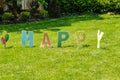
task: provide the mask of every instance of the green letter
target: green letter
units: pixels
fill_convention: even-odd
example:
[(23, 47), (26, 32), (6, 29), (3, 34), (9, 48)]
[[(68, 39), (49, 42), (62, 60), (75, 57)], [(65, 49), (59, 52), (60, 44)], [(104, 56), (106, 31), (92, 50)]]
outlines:
[[(62, 47), (61, 46), (62, 41), (66, 41), (69, 37), (69, 33), (68, 32), (60, 31), (58, 33), (58, 47)], [(65, 37), (62, 37), (63, 36)]]

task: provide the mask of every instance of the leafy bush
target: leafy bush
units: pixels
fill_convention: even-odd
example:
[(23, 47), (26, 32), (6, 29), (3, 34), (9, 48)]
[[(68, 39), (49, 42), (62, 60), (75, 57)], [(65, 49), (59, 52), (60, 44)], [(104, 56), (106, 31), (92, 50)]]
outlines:
[(20, 19), (24, 21), (28, 20), (30, 17), (30, 12), (23, 11), (25, 12), (21, 12), (20, 15)]
[(48, 0), (39, 0), (39, 1), (45, 9), (46, 7), (47, 9), (48, 3), (46, 1)]
[(42, 18), (43, 17), (47, 17), (48, 15), (48, 11), (47, 11), (43, 9), (39, 11), (39, 12)]
[(70, 13), (81, 12), (79, 13), (88, 12), (100, 13), (113, 12), (120, 13), (120, 1), (118, 0), (59, 0), (60, 6), (59, 4), (60, 8), (60, 11), (63, 13)]
[(35, 0), (36, 1), (32, 1), (30, 5), (31, 7), (31, 8), (30, 12), (33, 17), (34, 15), (34, 14), (38, 13), (38, 9), (40, 5), (39, 1)]
[(6, 12), (2, 15), (2, 19), (6, 20), (10, 20), (14, 18), (13, 17), (12, 13), (8, 12)]

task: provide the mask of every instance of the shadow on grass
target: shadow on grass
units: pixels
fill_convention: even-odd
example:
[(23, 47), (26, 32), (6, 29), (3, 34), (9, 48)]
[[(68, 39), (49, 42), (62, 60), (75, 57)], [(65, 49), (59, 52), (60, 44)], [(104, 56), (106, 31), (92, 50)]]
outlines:
[(9, 47), (4, 48), (6, 49), (10, 49), (15, 47), (13, 46), (9, 46)]
[(103, 47), (100, 49), (105, 50), (111, 50), (108, 48)]
[(42, 29), (53, 31), (57, 31), (61, 30), (57, 28), (62, 27), (68, 27), (69, 26), (70, 27), (72, 23), (81, 21), (96, 20), (102, 20), (103, 18), (98, 15), (83, 15), (79, 16), (71, 16), (59, 18), (47, 20), (32, 22), (24, 23), (16, 24), (2, 25), (0, 25), (0, 32), (2, 32), (2, 30), (5, 30), (9, 32), (21, 32), (22, 30), (26, 30), (33, 31), (37, 33), (42, 33), (41, 30)]
[(74, 45), (69, 45), (67, 46), (62, 46), (57, 48), (71, 48), (76, 46)]
[[(71, 45), (59, 47), (60, 48), (68, 48), (73, 47), (77, 47), (77, 43), (76, 45)], [(86, 44), (81, 47), (82, 48), (86, 48), (91, 46), (87, 44)]]
[(92, 46), (87, 44), (86, 44), (82, 46), (85, 48)]
[(40, 46), (35, 46), (35, 45), (31, 47), (27, 46), (22, 46), (20, 47), (27, 48), (35, 48)]

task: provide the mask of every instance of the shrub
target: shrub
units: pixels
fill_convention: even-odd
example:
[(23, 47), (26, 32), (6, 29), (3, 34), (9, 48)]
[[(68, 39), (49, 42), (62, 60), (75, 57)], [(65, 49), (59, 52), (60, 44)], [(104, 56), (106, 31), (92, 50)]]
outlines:
[(5, 20), (12, 20), (13, 18), (13, 17), (12, 13), (8, 12), (6, 12), (2, 15), (2, 19)]
[[(60, 9), (59, 4), (60, 6), (59, 2), (60, 3), (58, 0), (46, 0), (48, 4), (48, 6), (47, 10), (49, 14), (49, 17), (54, 18), (60, 17), (61, 13), (60, 15)], [(61, 3), (63, 5), (65, 4), (63, 4)], [(62, 7), (61, 6), (61, 8), (62, 8)]]
[(48, 11), (47, 11), (43, 9), (39, 11), (40, 15), (40, 16), (44, 18), (48, 16)]
[(33, 17), (34, 15), (34, 14), (38, 13), (38, 9), (40, 5), (39, 1), (35, 0), (36, 1), (32, 1), (30, 5), (31, 7), (31, 8), (30, 12)]
[(28, 20), (30, 17), (30, 12), (23, 11), (25, 12), (21, 12), (20, 15), (20, 19), (24, 21)]
[(60, 11), (63, 13), (70, 13), (81, 12), (79, 13), (89, 12), (100, 13), (113, 12), (120, 13), (120, 1), (118, 0), (59, 0)]

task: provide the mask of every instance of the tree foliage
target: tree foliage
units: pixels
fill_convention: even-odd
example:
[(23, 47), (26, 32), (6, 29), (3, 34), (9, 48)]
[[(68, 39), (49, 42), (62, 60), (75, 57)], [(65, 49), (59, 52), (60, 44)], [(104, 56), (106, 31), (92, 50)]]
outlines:
[(120, 0), (59, 0), (60, 6), (59, 4), (61, 11), (62, 12), (66, 13), (81, 12), (81, 13), (84, 12), (88, 12), (101, 13), (110, 12), (114, 12), (119, 13), (120, 9)]

